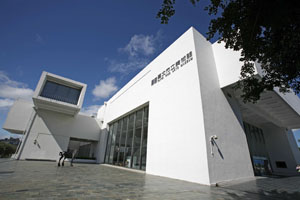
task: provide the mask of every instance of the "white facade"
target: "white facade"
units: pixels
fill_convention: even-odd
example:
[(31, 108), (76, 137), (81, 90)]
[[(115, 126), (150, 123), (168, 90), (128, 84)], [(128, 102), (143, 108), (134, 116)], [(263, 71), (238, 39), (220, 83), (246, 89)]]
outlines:
[[(85, 93), (86, 89), (86, 84), (85, 84), (69, 79), (53, 74), (47, 72), (43, 72), (33, 95), (33, 101), (35, 105), (36, 108), (39, 108), (58, 112), (75, 116), (80, 110), (82, 106)], [(79, 93), (78, 100), (74, 104), (72, 103), (64, 102), (60, 100), (56, 99), (51, 99), (42, 95), (43, 88), (45, 87), (47, 82), (53, 83), (57, 83), (65, 86), (74, 88), (75, 89), (80, 90), (80, 95)]]
[[(19, 146), (15, 156), (17, 159), (50, 160), (57, 160), (59, 152), (68, 150), (73, 140), (81, 140), (83, 144), (90, 143), (90, 155), (87, 157), (98, 157), (100, 126), (100, 122), (92, 117), (81, 114), (77, 114), (81, 109), (86, 89), (86, 84), (75, 81), (56, 75), (47, 72), (43, 72), (40, 79), (33, 96), (33, 101), (17, 100), (11, 108), (9, 112), (5, 124), (4, 122), (3, 128), (13, 133), (23, 134), (22, 142)], [(79, 141), (76, 145), (80, 145)], [(88, 162), (92, 161), (84, 160)]]
[[(253, 157), (260, 162), (266, 159), (272, 168), (272, 174), (295, 175), (295, 167), (300, 160), (300, 153), (296, 148), (295, 140), (291, 135), (291, 128), (300, 128), (300, 100), (293, 94), (283, 95), (275, 91), (264, 94), (261, 101), (255, 105), (242, 103), (238, 91), (234, 91), (230, 87), (239, 80), (239, 72), (242, 65), (239, 61), (240, 54), (224, 48), (222, 44), (212, 44), (193, 28), (191, 28), (179, 38), (131, 80), (99, 109), (97, 119), (79, 114), (74, 113), (70, 115), (69, 109), (54, 110), (42, 104), (36, 105), (35, 100), (40, 92), (34, 97), (35, 109), (22, 102), (16, 102), (9, 114), (3, 128), (16, 133), (25, 133), (24, 146), (21, 150), (20, 159), (57, 159), (58, 152), (67, 149), (71, 137), (94, 142), (92, 147), (98, 163), (104, 163), (110, 125), (125, 116), (145, 106), (149, 106), (147, 148), (146, 173), (209, 185), (224, 181), (254, 176), (253, 167)], [(33, 120), (25, 122), (15, 116), (16, 110), (24, 108), (37, 113)], [(73, 81), (62, 77), (56, 77), (59, 84), (65, 84), (71, 87)], [(251, 128), (256, 130), (253, 137), (244, 129), (244, 122), (251, 124)], [(83, 85), (77, 106), (81, 107), (86, 85)], [(44, 88), (41, 83), (46, 78), (42, 78), (36, 91), (40, 91)], [(67, 108), (75, 106), (63, 103)], [(259, 66), (256, 65), (259, 76)], [(23, 119), (31, 118), (25, 115)], [(39, 148), (36, 141), (41, 143)], [(23, 128), (25, 123), (30, 124)]]

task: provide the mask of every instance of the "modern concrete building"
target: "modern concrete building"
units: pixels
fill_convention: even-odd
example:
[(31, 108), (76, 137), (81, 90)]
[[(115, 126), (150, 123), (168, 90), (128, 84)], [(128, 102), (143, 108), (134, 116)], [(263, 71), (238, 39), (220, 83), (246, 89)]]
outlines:
[[(224, 181), (259, 175), (296, 175), (295, 166), (300, 163), (300, 152), (290, 129), (300, 128), (300, 99), (292, 93), (282, 94), (277, 90), (265, 92), (257, 104), (244, 103), (240, 97), (240, 91), (233, 90), (232, 86), (237, 83), (242, 64), (239, 60), (241, 54), (225, 48), (223, 44), (216, 43), (212, 44), (193, 28), (191, 28), (179, 38), (131, 80), (100, 108), (96, 117), (85, 116), (79, 112), (83, 101), (86, 85), (58, 76), (45, 72), (42, 75), (33, 97), (33, 102), (16, 101), (9, 113), (3, 128), (13, 133), (24, 134), (22, 142), (16, 155), (18, 159), (37, 159), (58, 160), (58, 152), (73, 149), (79, 150), (77, 157), (85, 161), (109, 164), (146, 171), (146, 173), (209, 185)], [(257, 77), (262, 75), (259, 64), (255, 64)]]

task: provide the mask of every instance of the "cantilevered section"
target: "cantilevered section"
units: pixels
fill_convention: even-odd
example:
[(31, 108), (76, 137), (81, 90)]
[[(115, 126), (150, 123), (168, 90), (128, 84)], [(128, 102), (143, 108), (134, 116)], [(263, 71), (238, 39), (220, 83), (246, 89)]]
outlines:
[[(298, 97), (293, 94), (288, 94), (284, 95), (279, 93), (275, 90), (276, 91), (267, 91), (261, 94), (261, 98), (256, 104), (248, 103), (244, 103), (241, 97), (240, 98), (241, 92), (235, 92), (235, 97), (239, 104), (243, 118), (247, 122), (261, 126), (267, 123), (271, 122), (279, 127), (291, 129), (295, 129), (300, 128), (300, 115), (295, 107), (296, 104), (300, 105), (300, 101)], [(288, 103), (288, 102), (293, 100), (294, 104)]]
[(58, 112), (70, 115), (76, 115), (80, 110), (82, 106), (83, 101), (86, 89), (86, 84), (85, 84), (69, 79), (53, 74), (47, 72), (43, 72), (40, 79), (35, 91), (33, 98), (34, 106), (38, 109), (44, 109)]
[[(231, 49), (226, 49), (223, 43), (215, 43), (212, 45), (214, 52), (214, 56), (217, 70), (220, 87), (225, 93), (229, 93), (235, 97), (240, 107), (242, 115), (243, 120), (258, 125), (262, 125), (270, 122), (280, 127), (292, 129), (300, 128), (300, 100), (293, 92), (284, 94), (279, 92), (280, 91), (276, 88), (272, 91), (266, 91), (261, 94), (261, 98), (256, 104), (248, 103), (244, 103), (241, 97), (241, 91), (232, 91), (232, 87), (240, 80), (240, 73), (243, 63), (239, 60), (241, 56), (241, 51), (234, 51)], [(261, 77), (263, 73), (259, 63), (254, 63), (255, 69), (255, 76)]]
[(28, 123), (31, 117), (33, 110), (33, 103), (30, 101), (25, 100), (21, 99), (17, 99), (19, 100), (16, 100), (10, 109), (5, 122), (2, 128), (12, 133), (17, 134), (24, 134), (28, 125)]

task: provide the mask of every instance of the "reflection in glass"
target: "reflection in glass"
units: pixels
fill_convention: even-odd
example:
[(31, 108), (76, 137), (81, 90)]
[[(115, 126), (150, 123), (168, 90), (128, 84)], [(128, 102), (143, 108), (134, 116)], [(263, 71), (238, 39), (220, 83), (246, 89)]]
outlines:
[(134, 121), (135, 113), (134, 113), (130, 115), (129, 118), (128, 130), (126, 144), (125, 161), (125, 167), (129, 167), (130, 169), (131, 165), (131, 159), (132, 147), (133, 133)]
[(143, 134), (142, 141), (141, 158), (141, 169), (144, 170), (146, 169), (146, 160), (147, 146), (147, 142), (148, 126), (148, 107), (145, 107), (144, 111), (143, 122)]
[(78, 102), (79, 97), (80, 95), (81, 89), (78, 89), (70, 87), (63, 85), (47, 80), (40, 95), (40, 96), (56, 100), (68, 103), (75, 104), (75, 106)]
[(110, 124), (111, 129), (110, 130), (107, 143), (107, 147), (105, 161), (106, 163), (132, 168), (145, 170), (146, 168), (147, 137), (148, 132), (148, 114), (149, 110), (147, 106), (125, 117), (114, 123)]
[(122, 130), (120, 138), (120, 145), (118, 159), (117, 165), (122, 166), (124, 166), (124, 161), (126, 146), (125, 141), (126, 143), (126, 136), (128, 121), (128, 117), (125, 117), (123, 120)]
[(108, 136), (107, 144), (106, 153), (105, 159), (105, 163), (108, 163), (109, 159), (110, 148), (111, 146), (112, 130), (114, 129), (110, 128)]
[(139, 169), (140, 167), (140, 153), (142, 130), (143, 110), (139, 110), (136, 114), (136, 118), (135, 131), (133, 142), (133, 151), (132, 164), (132, 168)]
[(248, 146), (249, 148), (249, 152), (252, 160), (254, 172), (256, 176), (260, 176), (269, 175), (273, 172), (272, 171), (269, 160), (268, 152), (266, 148), (263, 130), (257, 127), (252, 125), (245, 122), (244, 123), (244, 129), (246, 134)]
[(122, 125), (122, 120), (119, 120), (116, 134), (116, 138), (114, 152), (113, 160), (113, 164), (117, 164), (117, 161), (119, 153), (120, 147), (120, 143), (119, 143)]
[(112, 164), (113, 162), (114, 155), (114, 151), (116, 139), (116, 134), (118, 125), (117, 121), (115, 124), (114, 122), (113, 129), (113, 130), (111, 142), (111, 146), (110, 150), (108, 163)]
[(83, 139), (75, 138), (70, 138), (68, 148), (68, 152), (72, 152), (75, 150), (76, 153), (75, 156), (76, 159), (91, 159), (95, 160), (94, 150), (97, 144), (97, 142)]

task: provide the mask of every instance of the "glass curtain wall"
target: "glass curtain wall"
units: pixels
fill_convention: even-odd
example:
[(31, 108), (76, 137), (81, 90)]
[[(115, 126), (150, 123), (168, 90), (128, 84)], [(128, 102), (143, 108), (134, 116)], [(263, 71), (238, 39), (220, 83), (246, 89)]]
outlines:
[(271, 175), (272, 171), (269, 160), (268, 152), (267, 151), (265, 141), (263, 130), (259, 128), (248, 123), (244, 122), (244, 128), (246, 135), (248, 145), (251, 158), (254, 170), (254, 172), (256, 176), (260, 176)]
[(68, 152), (71, 152), (75, 150), (77, 151), (75, 155), (75, 158), (80, 159), (90, 159), (94, 160), (96, 159), (94, 155), (94, 150), (97, 143), (96, 141), (91, 141), (83, 139), (74, 138), (70, 138), (68, 148)]
[(81, 89), (77, 89), (63, 85), (50, 81), (47, 80), (41, 93), (40, 96), (56, 100), (68, 103), (75, 104), (75, 106), (78, 102), (79, 97), (80, 95)]
[(147, 169), (146, 168), (146, 162), (147, 140), (148, 120), (148, 116), (149, 110), (147, 106), (131, 114), (124, 117), (113, 123), (109, 125), (110, 128), (107, 142), (107, 146), (105, 159), (105, 163), (131, 168), (143, 170)]

